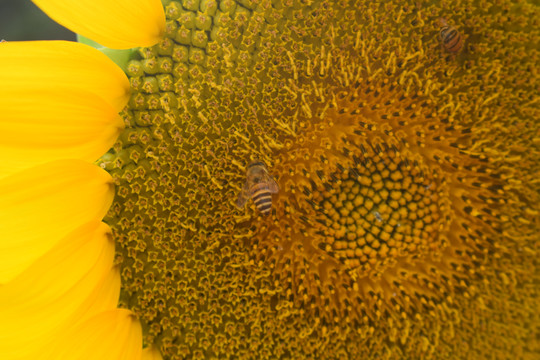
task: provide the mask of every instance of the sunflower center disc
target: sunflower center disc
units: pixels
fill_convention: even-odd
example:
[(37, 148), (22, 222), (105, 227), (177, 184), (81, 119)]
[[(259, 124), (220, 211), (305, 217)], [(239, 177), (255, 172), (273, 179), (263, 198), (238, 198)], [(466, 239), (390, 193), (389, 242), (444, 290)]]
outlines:
[(437, 251), (443, 246), (438, 232), (445, 227), (444, 213), (447, 207), (440, 196), (441, 186), (437, 186), (430, 175), (421, 174), (416, 166), (407, 170), (407, 163), (387, 154), (381, 153), (370, 158), (366, 158), (356, 167), (349, 170), (333, 172), (329, 177), (330, 181), (313, 189), (313, 206), (321, 210), (316, 220), (324, 226), (320, 233), (324, 235), (323, 240), (317, 245), (342, 263), (353, 277), (379, 273), (390, 265), (395, 265), (397, 261), (407, 261), (406, 257), (419, 258), (423, 253)]

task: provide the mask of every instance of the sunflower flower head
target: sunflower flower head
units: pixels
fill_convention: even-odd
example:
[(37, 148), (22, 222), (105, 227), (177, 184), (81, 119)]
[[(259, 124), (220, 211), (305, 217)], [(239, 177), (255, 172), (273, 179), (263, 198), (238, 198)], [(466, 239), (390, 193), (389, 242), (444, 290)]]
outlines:
[[(82, 44), (59, 42), (0, 43), (0, 128), (3, 134), (0, 171), (0, 247), (0, 337), (6, 341), (0, 353), (4, 358), (194, 358), (356, 358), (361, 353), (370, 358), (534, 358), (539, 351), (537, 246), (540, 221), (538, 94), (538, 7), (530, 2), (432, 2), (189, 0), (74, 1), (34, 0), (49, 16), (99, 45), (122, 50), (121, 70), (102, 53)], [(261, 215), (253, 201), (240, 210), (235, 205), (253, 161), (263, 162), (279, 186), (269, 217)]]
[[(118, 242), (117, 264), (121, 265), (122, 283), (121, 306), (132, 309), (142, 319), (145, 341), (160, 349), (165, 358), (221, 358), (232, 355), (242, 358), (353, 358), (361, 353), (373, 358), (478, 358), (518, 356), (531, 359), (538, 350), (536, 246), (538, 227), (538, 129), (536, 51), (538, 8), (527, 2), (501, 2), (489, 8), (470, 3), (319, 1), (186, 1), (165, 1), (165, 36), (158, 44), (141, 49), (126, 67), (132, 93), (123, 119), (127, 127), (111, 150), (99, 162), (111, 174), (119, 191), (107, 219)], [(245, 180), (247, 166), (255, 160), (264, 162), (281, 189), (272, 199), (272, 215), (263, 218), (252, 202), (244, 211), (234, 207)], [(453, 53), (441, 43), (439, 18), (457, 30), (464, 45)]]

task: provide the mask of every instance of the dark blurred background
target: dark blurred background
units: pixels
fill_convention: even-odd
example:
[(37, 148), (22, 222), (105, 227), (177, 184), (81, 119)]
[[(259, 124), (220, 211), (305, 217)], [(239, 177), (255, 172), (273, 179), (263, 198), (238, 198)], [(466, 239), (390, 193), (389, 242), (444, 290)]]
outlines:
[(29, 0), (0, 0), (0, 38), (9, 41), (34, 40), (75, 40), (75, 34), (66, 29), (52, 20)]

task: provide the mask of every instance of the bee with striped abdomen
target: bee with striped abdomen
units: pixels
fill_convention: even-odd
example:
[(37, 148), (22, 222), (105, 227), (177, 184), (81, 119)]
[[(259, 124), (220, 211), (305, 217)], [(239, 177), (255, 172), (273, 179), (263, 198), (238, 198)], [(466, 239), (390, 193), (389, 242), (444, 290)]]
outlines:
[(462, 48), (464, 44), (464, 40), (462, 34), (453, 26), (448, 24), (448, 22), (443, 18), (439, 18), (440, 32), (440, 38), (444, 47), (447, 51), (451, 53), (455, 53), (459, 52)]
[(253, 199), (256, 206), (261, 213), (266, 216), (270, 213), (272, 202), (272, 194), (278, 192), (279, 188), (274, 179), (270, 176), (264, 162), (257, 161), (250, 164), (247, 168), (246, 181), (240, 193), (236, 202), (237, 207), (241, 208), (245, 205), (249, 198)]

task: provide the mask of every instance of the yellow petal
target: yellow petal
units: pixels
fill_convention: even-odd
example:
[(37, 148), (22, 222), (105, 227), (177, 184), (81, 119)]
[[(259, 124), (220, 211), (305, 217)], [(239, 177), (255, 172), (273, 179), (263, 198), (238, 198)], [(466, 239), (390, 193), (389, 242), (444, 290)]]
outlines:
[[(90, 316), (109, 310), (116, 308), (120, 294), (121, 280), (120, 270), (118, 266), (115, 266), (110, 269), (107, 275), (103, 280), (100, 287), (95, 289), (91, 295), (87, 299), (81, 308), (81, 313), (77, 317), (82, 320)], [(109, 242), (113, 243), (115, 242), (111, 241)]]
[(112, 180), (109, 174), (97, 166), (78, 160), (61, 160), (32, 168), (2, 179), (0, 181), (0, 284), (7, 282), (23, 271), (34, 261), (52, 248), (61, 239), (81, 225), (95, 219), (102, 219), (113, 200), (114, 192)]
[(0, 131), (3, 139), (0, 143), (0, 178), (23, 169), (50, 161), (65, 158), (74, 158), (90, 161), (96, 160), (110, 148), (123, 128), (123, 121), (117, 113), (127, 102), (129, 85), (125, 76), (118, 67), (100, 52), (85, 45), (65, 42), (31, 42), (27, 43), (9, 42), (0, 45), (0, 77), (2, 84), (0, 88)]
[(161, 360), (163, 359), (159, 350), (153, 346), (151, 346), (144, 349), (143, 350), (142, 355), (142, 359), (145, 360)]
[[(41, 41), (13, 42), (1, 43), (0, 50), (0, 77), (2, 84), (1, 90), (5, 93), (12, 93), (18, 96), (25, 95), (32, 95), (33, 90), (52, 90), (59, 88), (63, 90), (80, 89), (99, 96), (112, 105), (117, 112), (121, 111), (128, 102), (130, 85), (126, 76), (116, 64), (101, 52), (87, 45), (74, 42), (62, 41)], [(31, 106), (34, 99), (28, 99), (26, 104)], [(2, 106), (6, 103), (5, 99), (0, 99)], [(2, 113), (2, 117), (6, 116)]]
[(31, 0), (55, 21), (75, 32), (89, 38), (106, 47), (118, 49), (123, 49), (154, 45), (160, 40), (165, 30), (165, 16), (161, 0), (35, 0)]
[(30, 167), (55, 160), (68, 158), (84, 160), (90, 162), (95, 160), (105, 153), (114, 143), (123, 128), (122, 120), (111, 107), (96, 96), (79, 91), (68, 92), (64, 90), (56, 89), (49, 91), (33, 91), (25, 97), (14, 97), (9, 93), (0, 90), (0, 98), (9, 99), (9, 103), (0, 106), (3, 112), (0, 118), (0, 132), (3, 138), (0, 144), (0, 178)]
[(119, 273), (117, 269), (113, 270), (114, 248), (110, 228), (106, 225), (97, 221), (93, 221), (80, 227), (58, 243), (55, 247), (9, 283), (0, 287), (0, 316), (1, 320), (0, 335), (2, 342), (0, 349), (0, 358), (12, 359), (29, 357), (38, 358), (44, 346), (46, 346), (62, 333), (69, 332), (74, 325), (104, 311), (114, 309), (117, 303), (120, 285)]
[(142, 346), (142, 331), (140, 323), (130, 311), (123, 309), (117, 309), (101, 313), (81, 324), (71, 331), (58, 338), (42, 355), (39, 359), (70, 360), (75, 360), (79, 359), (84, 360), (92, 359), (109, 360), (137, 360), (141, 358)]

